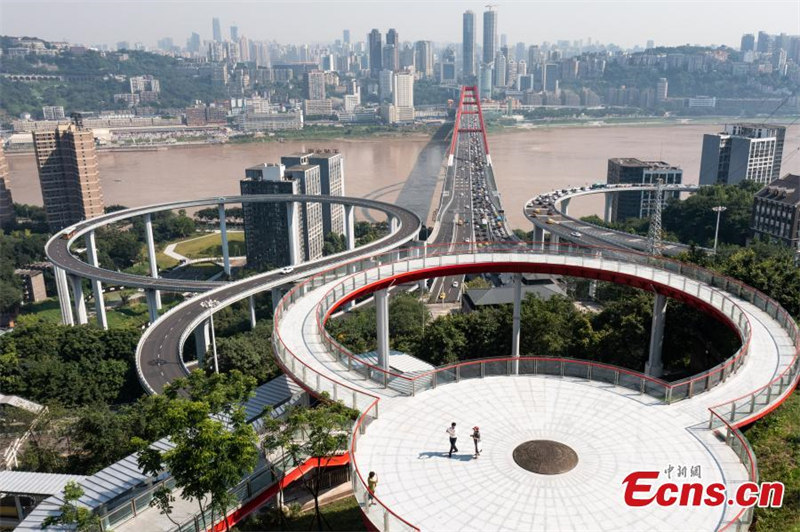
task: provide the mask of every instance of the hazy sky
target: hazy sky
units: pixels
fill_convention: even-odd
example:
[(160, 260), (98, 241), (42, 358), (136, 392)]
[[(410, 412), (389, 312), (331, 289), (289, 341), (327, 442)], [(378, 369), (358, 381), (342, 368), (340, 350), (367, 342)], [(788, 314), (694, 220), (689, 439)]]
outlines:
[[(159, 38), (172, 37), (176, 44), (184, 45), (191, 32), (197, 31), (203, 39), (211, 39), (211, 17), (219, 16), (225, 38), (231, 25), (238, 25), (240, 34), (256, 40), (273, 40), (283, 43), (330, 42), (341, 37), (343, 29), (350, 29), (352, 41), (363, 40), (370, 29), (377, 26), (383, 34), (390, 27), (396, 28), (402, 41), (431, 40), (438, 42), (461, 42), (461, 14), (469, 8), (478, 14), (479, 43), (482, 29), (481, 15), (487, 2), (422, 1), (418, 0), (320, 1), (275, 2), (271, 1), (237, 1), (141, 0), (136, 2), (119, 0), (79, 1), (0, 0), (0, 34), (23, 35), (88, 44), (104, 43), (111, 45), (119, 41), (142, 42), (152, 47)], [(742, 34), (764, 30), (770, 33), (800, 34), (800, 0), (694, 1), (522, 1), (504, 0), (497, 5), (499, 33), (507, 34), (509, 43), (586, 39), (624, 46), (644, 45), (651, 38), (657, 45), (700, 44), (723, 44), (738, 47)]]

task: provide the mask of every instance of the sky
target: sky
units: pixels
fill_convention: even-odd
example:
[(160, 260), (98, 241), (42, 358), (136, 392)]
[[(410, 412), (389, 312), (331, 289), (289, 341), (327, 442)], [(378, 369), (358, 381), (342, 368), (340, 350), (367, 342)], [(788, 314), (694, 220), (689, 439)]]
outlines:
[[(231, 25), (239, 26), (239, 34), (252, 39), (291, 44), (332, 42), (341, 38), (343, 29), (350, 29), (352, 42), (364, 40), (370, 29), (377, 28), (383, 33), (391, 27), (396, 28), (402, 41), (429, 40), (442, 43), (461, 43), (462, 13), (469, 8), (478, 15), (478, 43), (482, 34), (482, 16), (486, 2), (424, 1), (419, 0), (307, 1), (215, 1), (97, 0), (85, 1), (0, 0), (0, 34), (17, 36), (34, 36), (49, 40), (66, 40), (74, 43), (114, 45), (118, 41), (140, 42), (153, 47), (159, 38), (172, 37), (176, 44), (184, 45), (190, 34), (197, 31), (203, 39), (211, 39), (211, 18), (219, 16), (225, 38)], [(593, 42), (613, 43), (623, 47), (644, 46), (648, 39), (665, 46), (688, 44), (739, 46), (742, 34), (758, 32), (800, 34), (800, 0), (628, 1), (581, 0), (537, 1), (489, 0), (498, 2), (498, 33), (507, 35), (509, 46), (519, 42), (530, 44), (591, 38)]]

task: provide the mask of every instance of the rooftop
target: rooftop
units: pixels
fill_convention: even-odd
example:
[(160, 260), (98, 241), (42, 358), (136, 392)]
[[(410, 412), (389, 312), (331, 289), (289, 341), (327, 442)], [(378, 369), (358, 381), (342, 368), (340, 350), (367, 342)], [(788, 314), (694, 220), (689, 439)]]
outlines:
[(800, 205), (800, 175), (788, 174), (783, 177), (773, 181), (766, 186), (757, 193), (757, 197), (794, 205)]

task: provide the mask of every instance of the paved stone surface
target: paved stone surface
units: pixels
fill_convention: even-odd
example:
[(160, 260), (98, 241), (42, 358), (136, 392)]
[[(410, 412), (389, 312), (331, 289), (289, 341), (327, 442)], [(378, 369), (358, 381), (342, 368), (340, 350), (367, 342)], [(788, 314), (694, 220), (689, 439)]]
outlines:
[[(526, 376), (476, 379), (447, 385), (401, 401), (390, 401), (391, 407), (372, 423), (360, 441), (356, 457), (362, 471), (376, 471), (381, 479), (377, 493), (381, 501), (405, 519), (426, 530), (714, 530), (732, 507), (662, 508), (655, 506), (631, 509), (624, 504), (622, 480), (633, 471), (664, 471), (671, 466), (699, 466), (702, 483), (744, 481), (747, 473), (729, 448), (707, 448), (708, 430), (699, 434), (686, 428), (693, 420), (673, 415), (668, 406), (643, 402), (628, 390), (577, 380)], [(574, 469), (558, 475), (540, 475), (521, 468), (513, 459), (514, 449), (523, 442), (540, 439), (554, 440), (572, 447), (580, 458)], [(457, 423), (459, 453), (448, 459), (449, 441), (445, 430), (453, 420)], [(480, 425), (483, 449), (479, 458), (473, 458), (474, 448), (469, 434), (473, 425)]]

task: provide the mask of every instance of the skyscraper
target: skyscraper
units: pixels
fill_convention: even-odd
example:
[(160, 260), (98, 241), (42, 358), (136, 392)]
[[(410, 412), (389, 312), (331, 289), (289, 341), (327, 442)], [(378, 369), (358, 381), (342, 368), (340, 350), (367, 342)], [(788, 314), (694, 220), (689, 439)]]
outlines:
[[(398, 32), (393, 28), (388, 30), (386, 37), (386, 47), (392, 46), (391, 52), (385, 52), (383, 56), (383, 69), (391, 69), (395, 71), (399, 71), (399, 60), (400, 44)], [(387, 64), (387, 59), (389, 60), (391, 64)]]
[(413, 108), (414, 104), (414, 77), (412, 73), (408, 72), (399, 72), (394, 75), (393, 92), (392, 97), (394, 106), (398, 108)]
[(103, 214), (104, 208), (93, 135), (91, 131), (82, 127), (78, 119), (77, 123), (57, 126), (56, 130), (34, 132), (34, 145), (43, 200), (50, 229), (55, 232), (84, 219), (88, 219)]
[(704, 134), (700, 171), (700, 184), (735, 184), (745, 180), (766, 184), (780, 177), (780, 171), (786, 127), (782, 126), (739, 123), (741, 124), (726, 125), (724, 131), (718, 134)]
[(440, 64), (441, 69), (440, 72), (440, 82), (445, 83), (454, 83), (457, 81), (456, 66), (456, 57), (455, 50), (451, 47), (449, 47), (442, 52)]
[(349, 29), (345, 29), (344, 31), (343, 29), (343, 44), (348, 45), (346, 44), (350, 44), (350, 31)]
[(656, 92), (655, 97), (656, 103), (662, 103), (666, 101), (668, 97), (668, 82), (667, 78), (659, 78), (656, 88)]
[(494, 63), (494, 87), (499, 88), (505, 88), (506, 84), (506, 58), (502, 52), (498, 51), (495, 56)]
[[(644, 161), (634, 158), (614, 158), (608, 160), (607, 184), (654, 184), (660, 179), (665, 184), (680, 184), (682, 180), (682, 169), (661, 161)], [(613, 194), (613, 216), (612, 221), (619, 222), (629, 218), (648, 218), (655, 207), (655, 192), (646, 191), (642, 192), (631, 191)], [(672, 198), (678, 198), (679, 192), (664, 192), (662, 205), (666, 205), (667, 201)]]
[(221, 42), (222, 38), (220, 22), (219, 18), (215, 17), (212, 20), (212, 28), (213, 40), (216, 42)]
[[(251, 268), (271, 268), (289, 265), (322, 257), (323, 242), (321, 204), (243, 203), (247, 265)], [(283, 164), (264, 163), (245, 170), (245, 179), (239, 182), (242, 195), (266, 194), (320, 194), (319, 167), (306, 162), (288, 167)], [(294, 232), (290, 233), (292, 229), (290, 221), (294, 221)]]
[(476, 21), (476, 17), (474, 12), (469, 10), (463, 13), (463, 30), (462, 43), (463, 65), (463, 77), (476, 76), (475, 55), (476, 35), (475, 31)]
[[(344, 196), (344, 162), (343, 155), (334, 149), (325, 149), (312, 152), (297, 153), (282, 157), (280, 161), (288, 167), (302, 164), (317, 165), (320, 170), (320, 190), (322, 195), (339, 196)], [(322, 231), (324, 236), (332, 232), (338, 234), (344, 234), (344, 207), (340, 205), (322, 204)]]
[(306, 94), (306, 98), (310, 100), (324, 100), (326, 96), (325, 89), (325, 72), (318, 70), (314, 70), (304, 74), (304, 82)]
[(383, 101), (392, 99), (394, 74), (392, 70), (382, 70), (379, 74), (379, 99)]
[(497, 12), (490, 9), (484, 12), (483, 17), (483, 62), (487, 64), (493, 62), (498, 49), (497, 20)]
[(755, 48), (755, 38), (753, 34), (744, 34), (741, 39), (740, 51), (742, 52), (753, 51)]
[(369, 56), (370, 74), (372, 78), (377, 78), (381, 70), (383, 70), (382, 65), (382, 36), (378, 29), (373, 29), (368, 35)]
[(0, 228), (13, 221), (14, 217), (14, 210), (12, 197), (10, 187), (10, 182), (9, 169), (4, 154), (2, 146), (0, 144)]
[(201, 41), (200, 36), (198, 33), (193, 32), (187, 42), (187, 48), (190, 53), (199, 53), (201, 45)]
[(768, 33), (763, 31), (759, 31), (756, 51), (760, 53), (770, 53), (772, 50), (772, 37)]
[(415, 60), (416, 70), (424, 77), (429, 78), (433, 76), (433, 54), (431, 41), (417, 41), (415, 44)]
[(230, 26), (230, 35), (231, 41), (236, 42), (239, 40), (238, 30), (238, 26), (234, 25)]
[(399, 56), (397, 50), (393, 44), (386, 44), (382, 50), (382, 61), (383, 69), (386, 70), (396, 71), (399, 70)]

